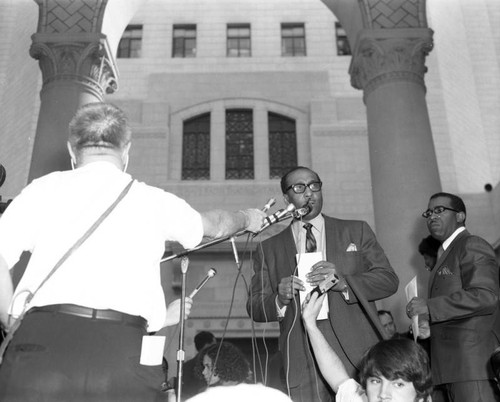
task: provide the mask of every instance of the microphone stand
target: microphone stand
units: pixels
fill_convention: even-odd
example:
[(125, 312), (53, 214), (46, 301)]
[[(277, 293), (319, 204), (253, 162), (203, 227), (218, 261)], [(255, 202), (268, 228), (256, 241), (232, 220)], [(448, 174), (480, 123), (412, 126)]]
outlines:
[[(177, 254), (171, 255), (160, 260), (160, 263), (187, 256), (193, 252), (215, 245), (240, 236), (248, 233), (248, 231), (244, 230), (231, 235), (220, 238), (215, 239), (211, 241), (201, 244), (193, 248), (185, 250)], [(290, 212), (275, 222), (274, 223), (280, 222), (294, 217), (293, 212)]]
[(181, 305), (180, 314), (179, 329), (180, 327), (179, 336), (179, 348), (177, 352), (177, 360), (178, 364), (177, 368), (176, 401), (179, 402), (181, 401), (181, 395), (183, 375), (183, 364), (185, 359), (184, 342), (185, 316), (185, 309), (186, 287), (186, 276), (189, 264), (189, 260), (187, 256), (183, 256), (181, 262), (181, 271), (182, 275), (181, 284)]
[(178, 258), (186, 257), (193, 252), (224, 242), (231, 239), (233, 237), (238, 237), (248, 232), (244, 230), (232, 235), (220, 238), (215, 239), (211, 241), (201, 244), (193, 248), (185, 250), (177, 254), (171, 255), (161, 260), (160, 263), (172, 260)]

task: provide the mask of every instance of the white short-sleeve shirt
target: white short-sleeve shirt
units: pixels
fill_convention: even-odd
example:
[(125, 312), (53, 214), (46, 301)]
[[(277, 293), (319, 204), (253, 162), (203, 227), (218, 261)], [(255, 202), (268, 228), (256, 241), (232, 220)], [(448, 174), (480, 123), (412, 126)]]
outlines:
[(360, 385), (353, 379), (348, 379), (342, 383), (339, 387), (337, 392), (335, 402), (367, 402), (367, 398), (365, 393), (362, 389)]
[[(191, 248), (200, 243), (203, 235), (203, 227), (201, 215), (180, 198), (161, 189), (135, 181), (128, 194), (99, 227), (41, 288), (31, 302), (29, 307), (56, 304), (74, 304), (99, 309), (111, 309), (134, 315), (140, 315), (148, 321), (148, 331), (156, 331), (164, 325), (166, 311), (165, 300), (160, 279), (160, 261), (165, 249), (165, 241), (176, 241), (186, 248)], [(23, 190), (14, 200), (0, 219), (0, 253), (11, 268), (17, 262), (21, 253), (26, 250), (32, 253), (30, 261), (22, 278), (15, 291), (12, 312), (17, 315), (22, 307), (25, 290), (33, 291), (65, 253), (115, 200), (131, 179), (130, 175), (124, 173), (108, 162), (95, 162), (72, 171), (55, 172), (34, 181)]]

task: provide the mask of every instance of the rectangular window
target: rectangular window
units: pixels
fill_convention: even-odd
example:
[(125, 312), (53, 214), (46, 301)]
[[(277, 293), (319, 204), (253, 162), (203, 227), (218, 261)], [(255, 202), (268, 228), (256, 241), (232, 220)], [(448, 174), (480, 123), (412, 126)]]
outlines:
[(252, 110), (244, 109), (234, 109), (226, 111), (226, 179), (254, 179), (254, 158), (253, 135), (253, 114)]
[(251, 37), (250, 24), (227, 24), (227, 57), (251, 57)]
[(182, 180), (210, 180), (210, 113), (206, 113), (192, 118), (183, 122), (183, 128), (182, 161)]
[(269, 164), (270, 170), (269, 175), (270, 179), (280, 179), (284, 174), (297, 165), (297, 151), (296, 128), (296, 124), (295, 120), (279, 114), (268, 112), (268, 119), (269, 141)]
[(143, 28), (142, 25), (131, 25), (127, 26), (119, 43), (117, 54), (117, 58), (138, 58), (141, 56), (142, 38), (142, 32)]
[(173, 38), (172, 57), (177, 58), (181, 58), (196, 57), (196, 25), (174, 25), (173, 30)]
[(342, 27), (339, 22), (336, 22), (335, 25), (336, 40), (337, 48), (337, 55), (352, 55), (351, 51), (347, 36), (345, 31)]
[(305, 28), (303, 23), (281, 23), (282, 49), (282, 56), (306, 56)]

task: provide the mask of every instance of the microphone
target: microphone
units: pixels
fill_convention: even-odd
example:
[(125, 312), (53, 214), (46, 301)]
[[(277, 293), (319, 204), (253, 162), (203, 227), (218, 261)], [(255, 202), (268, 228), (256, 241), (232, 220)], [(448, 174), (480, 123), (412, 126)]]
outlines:
[(192, 299), (198, 292), (208, 281), (210, 279), (215, 276), (217, 272), (216, 271), (214, 268), (210, 268), (206, 276), (200, 284), (190, 293), (189, 298), (191, 298)]
[(284, 209), (281, 209), (277, 211), (273, 214), (268, 216), (264, 219), (264, 223), (258, 232), (254, 233), (254, 237), (273, 224), (280, 221), (282, 219), (287, 215), (295, 210), (296, 207), (291, 203)]
[(299, 209), (297, 209), (294, 211), (293, 212), (293, 217), (296, 219), (300, 219), (305, 216), (311, 212), (311, 209), (309, 205), (306, 205), (306, 206)]
[(275, 198), (270, 198), (262, 209), (263, 212), (265, 212), (269, 210), (276, 202)]

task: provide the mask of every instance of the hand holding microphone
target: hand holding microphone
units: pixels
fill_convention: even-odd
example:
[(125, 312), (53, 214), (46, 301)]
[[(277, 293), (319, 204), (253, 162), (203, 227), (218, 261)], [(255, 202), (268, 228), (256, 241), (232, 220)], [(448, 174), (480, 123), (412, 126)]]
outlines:
[(308, 214), (312, 209), (307, 205), (301, 208), (297, 209), (294, 204), (290, 203), (285, 209), (281, 209), (270, 215), (264, 218), (264, 222), (260, 229), (256, 232), (254, 232), (254, 237), (259, 234), (270, 226), (285, 219), (292, 217), (296, 219), (301, 219)]
[(245, 223), (245, 231), (253, 232), (254, 233), (258, 231), (262, 226), (266, 215), (264, 211), (252, 208), (253, 209), (249, 209), (241, 210), (240, 211), (245, 217), (246, 222)]
[[(164, 326), (170, 326), (178, 324), (180, 320), (181, 308), (181, 299), (176, 299), (168, 305), (165, 319)], [(185, 315), (187, 318), (190, 314), (192, 306), (192, 302), (191, 298), (185, 297)]]
[(258, 234), (264, 230), (268, 227), (284, 218), (287, 215), (295, 210), (295, 205), (291, 203), (290, 202), (285, 209), (281, 209), (275, 212), (275, 213), (265, 217), (264, 222), (259, 229), (255, 232), (253, 233)]

